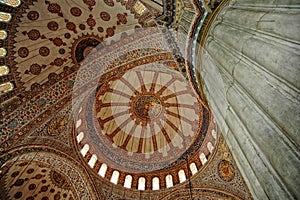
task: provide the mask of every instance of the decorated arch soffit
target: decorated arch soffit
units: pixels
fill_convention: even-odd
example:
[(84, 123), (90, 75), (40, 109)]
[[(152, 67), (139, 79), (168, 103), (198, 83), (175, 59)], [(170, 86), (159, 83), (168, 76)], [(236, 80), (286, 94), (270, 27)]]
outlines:
[[(161, 200), (167, 193), (172, 200), (176, 188), (180, 190), (187, 186), (189, 180), (205, 179), (198, 174), (212, 174), (218, 171), (209, 170), (208, 163), (215, 167), (217, 166), (226, 173), (218, 176), (221, 182), (216, 182), (214, 186), (202, 183), (197, 186), (199, 193), (204, 192), (206, 186), (210, 191), (223, 190), (215, 196), (227, 195), (239, 198), (245, 194), (239, 190), (226, 190), (221, 186), (225, 180), (228, 187), (232, 186), (239, 174), (233, 160), (227, 161), (217, 156), (219, 141), (219, 131), (207, 106), (204, 102), (196, 80), (193, 57), (199, 30), (204, 17), (204, 10), (201, 2), (191, 0), (165, 1), (128, 0), (83, 0), (79, 1), (43, 0), (28, 0), (13, 8), (1, 3), (1, 12), (11, 13), (10, 22), (0, 22), (0, 29), (6, 31), (7, 35), (0, 43), (0, 47), (5, 49), (6, 55), (0, 58), (0, 66), (7, 66), (8, 72), (0, 78), (0, 83), (10, 82), (14, 87), (11, 91), (0, 93), (2, 121), (0, 125), (1, 184), (4, 188), (6, 197), (40, 199), (47, 195), (70, 199), (94, 199), (109, 195), (119, 197), (115, 192), (126, 193), (134, 199), (141, 198), (134, 195), (148, 195), (147, 191), (152, 191)], [(56, 149), (52, 152), (33, 152), (20, 150), (33, 145)], [(74, 158), (74, 163), (63, 157)], [(13, 148), (18, 154), (9, 153)], [(246, 185), (241, 181), (242, 189)], [(92, 188), (100, 188), (97, 192)], [(143, 186), (139, 180), (144, 180)]]
[(84, 168), (80, 167), (77, 163), (68, 158), (64, 154), (52, 149), (46, 149), (42, 147), (32, 147), (19, 149), (8, 153), (6, 157), (1, 157), (1, 193), (0, 195), (1, 199), (67, 199), (72, 200), (79, 199), (77, 200), (86, 199), (101, 199), (102, 194), (98, 197)]

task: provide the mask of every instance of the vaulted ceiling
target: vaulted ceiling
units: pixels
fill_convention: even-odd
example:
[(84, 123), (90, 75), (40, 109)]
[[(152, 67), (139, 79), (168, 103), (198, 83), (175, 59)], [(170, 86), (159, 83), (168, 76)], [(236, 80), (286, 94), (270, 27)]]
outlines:
[(205, 10), (201, 3), (195, 1), (97, 0), (64, 1), (60, 0), (25, 0), (21, 2), (4, 0), (0, 6), (0, 28), (3, 32), (0, 42), (0, 88), (1, 94), (0, 155), (1, 199), (197, 199), (251, 199), (251, 196), (206, 103), (197, 80), (193, 60), (195, 45), (204, 16)]

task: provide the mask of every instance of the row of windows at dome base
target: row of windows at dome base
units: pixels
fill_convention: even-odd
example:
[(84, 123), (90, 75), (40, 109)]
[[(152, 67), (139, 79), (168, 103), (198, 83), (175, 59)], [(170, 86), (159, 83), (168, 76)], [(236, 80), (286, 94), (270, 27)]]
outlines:
[[(137, 189), (140, 190), (145, 190), (146, 183), (146, 179), (143, 177), (139, 177), (138, 182)], [(159, 190), (160, 188), (160, 181), (159, 177), (154, 177), (152, 180), (152, 190)], [(124, 185), (122, 185), (126, 188), (130, 188), (132, 187), (132, 183), (133, 177), (130, 175), (126, 175), (125, 178)], [(173, 186), (173, 178), (171, 174), (170, 174), (166, 176), (164, 182), (165, 180), (166, 188), (174, 187)], [(113, 172), (110, 181), (115, 184), (118, 184), (119, 178), (120, 173), (116, 170), (114, 171)], [(108, 167), (105, 163), (103, 163), (100, 168), (98, 173), (100, 176), (104, 178)], [(185, 180), (186, 182), (186, 175), (184, 171), (182, 169), (178, 171), (178, 174), (180, 183), (183, 183)], [(190, 166), (190, 167), (192, 174), (194, 174), (198, 171), (195, 163), (191, 163)]]
[[(0, 94), (2, 94), (10, 91), (14, 89), (14, 87), (13, 83), (9, 82), (5, 82), (5, 83), (0, 84)], [(19, 6), (21, 3), (21, 1), (19, 0), (0, 0), (0, 5), (3, 4), (10, 6), (15, 7)], [(0, 12), (0, 22), (6, 22), (6, 23), (10, 21), (12, 17), (13, 16), (9, 13), (4, 12)], [(8, 75), (9, 71), (9, 68), (6, 66), (0, 66), (0, 77), (3, 76)], [(8, 35), (6, 31), (4, 30), (0, 30), (0, 40), (4, 40), (6, 39)], [(7, 53), (7, 50), (4, 48), (0, 48), (0, 58), (3, 57), (5, 57)]]
[[(13, 90), (14, 86), (11, 82), (8, 82), (0, 84), (0, 94), (3, 93), (8, 92), (12, 90)], [(6, 66), (0, 66), (0, 77), (8, 75), (9, 71), (9, 68)], [(3, 30), (0, 30), (0, 40), (2, 40), (6, 39), (7, 35), (7, 32)], [(7, 52), (5, 48), (0, 48), (0, 58), (6, 56)], [(1, 17), (1, 13), (0, 15)]]
[[(111, 183), (118, 184), (120, 172), (116, 170), (114, 170), (112, 175), (110, 179)], [(152, 190), (159, 190), (160, 188), (160, 180), (157, 176), (152, 179)], [(108, 167), (105, 163), (102, 163), (98, 173), (101, 177), (105, 178)], [(138, 180), (138, 190), (145, 190), (146, 179), (144, 177), (140, 177)], [(166, 175), (165, 180), (164, 179), (167, 188), (169, 188), (173, 186), (173, 179), (172, 175), (168, 174), (170, 175)], [(126, 188), (131, 188), (132, 184), (132, 176), (130, 175), (126, 175), (124, 185), (122, 185)], [(178, 171), (179, 182), (181, 183), (185, 181), (186, 181), (186, 175), (185, 171), (182, 169)], [(88, 165), (93, 169), (97, 161), (97, 157), (94, 153), (88, 162)], [(191, 163), (189, 166), (192, 175), (196, 174), (198, 171), (197, 167), (195, 163)], [(89, 150), (89, 145), (85, 144), (81, 150), (81, 153), (84, 158), (85, 156)], [(200, 160), (203, 166), (207, 161), (207, 159), (203, 152), (199, 156)], [(211, 143), (207, 143), (210, 144), (211, 152), (214, 148)], [(77, 137), (77, 141), (81, 139)], [(81, 137), (80, 133), (78, 137)]]
[[(13, 90), (14, 86), (11, 82), (8, 82), (0, 84), (0, 94), (3, 93)], [(3, 4), (4, 4), (15, 7), (19, 6), (21, 2), (20, 0), (0, 0), (0, 5)], [(0, 12), (0, 22), (8, 22), (10, 21), (12, 17), (10, 13)], [(9, 68), (6, 66), (0, 66), (0, 77), (3, 76), (7, 75), (9, 72)], [(7, 37), (7, 32), (4, 30), (0, 30), (0, 40), (5, 40)], [(0, 58), (3, 57), (5, 57), (7, 53), (7, 50), (4, 48), (0, 48)]]
[[(107, 174), (108, 166), (104, 163), (99, 163), (97, 155), (89, 153), (90, 148), (89, 144), (82, 144), (85, 135), (84, 132), (80, 132), (76, 137), (77, 143), (80, 144), (81, 148), (80, 152), (83, 157), (86, 157), (88, 164), (91, 168), (96, 169), (93, 167), (97, 166), (97, 171), (100, 176), (109, 180), (115, 184), (120, 184), (124, 182), (124, 188), (132, 188), (132, 185), (137, 185), (137, 189), (142, 190), (146, 190), (146, 181), (147, 181), (145, 177), (139, 177), (137, 181), (132, 184), (134, 178), (130, 174), (126, 174), (125, 179), (120, 180), (120, 172), (115, 169), (112, 174)], [(163, 181), (160, 177), (154, 177), (148, 182), (152, 182), (152, 187), (151, 185), (152, 190), (158, 190), (165, 187), (168, 188), (172, 187), (174, 185), (173, 180), (173, 176), (170, 174), (166, 174)], [(186, 179), (186, 172), (184, 169), (180, 169), (177, 173), (176, 177), (174, 177), (175, 181), (179, 179), (179, 183), (183, 183)], [(189, 164), (189, 169), (192, 175), (196, 174), (198, 171), (197, 165), (194, 162)], [(203, 166), (208, 160), (206, 155), (203, 152), (199, 152), (199, 159), (202, 165)], [(209, 140), (206, 144), (206, 146), (210, 154), (212, 154), (215, 147)], [(217, 133), (214, 128), (210, 133), (214, 141), (218, 140), (217, 139)], [(75, 125), (76, 129), (82, 125), (82, 120), (80, 119), (76, 121)], [(80, 108), (79, 113), (81, 112), (82, 108)], [(86, 155), (91, 155), (87, 157)], [(124, 177), (123, 174), (121, 177)]]
[[(0, 93), (3, 93), (8, 92), (12, 90), (13, 90), (14, 86), (11, 82), (8, 82), (0, 84)], [(0, 66), (0, 77), (8, 75), (9, 71), (9, 68), (6, 66)], [(6, 39), (7, 35), (7, 32), (3, 30), (0, 30), (0, 39), (2, 40)], [(6, 56), (7, 52), (5, 48), (0, 48), (0, 58)]]
[[(5, 83), (0, 84), (0, 94), (3, 93), (8, 92), (14, 89), (14, 87), (13, 83), (9, 82), (5, 82)], [(0, 66), (0, 77), (8, 75), (9, 71), (9, 68), (6, 66)]]

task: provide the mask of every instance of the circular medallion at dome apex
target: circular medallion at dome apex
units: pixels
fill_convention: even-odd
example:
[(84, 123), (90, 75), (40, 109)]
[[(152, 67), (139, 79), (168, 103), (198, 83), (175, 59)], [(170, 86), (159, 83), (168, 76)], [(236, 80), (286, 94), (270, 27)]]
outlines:
[(159, 116), (162, 110), (162, 108), (161, 101), (156, 96), (152, 95), (142, 95), (135, 100), (137, 101), (132, 102), (132, 108), (134, 111), (135, 115), (144, 121), (145, 121), (143, 124), (146, 122), (156, 118)]

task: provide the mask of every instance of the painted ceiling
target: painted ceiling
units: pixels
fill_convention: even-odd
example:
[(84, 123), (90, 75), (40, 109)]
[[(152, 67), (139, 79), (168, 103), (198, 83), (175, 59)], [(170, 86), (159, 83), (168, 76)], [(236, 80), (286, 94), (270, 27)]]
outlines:
[(0, 88), (1, 112), (0, 135), (0, 199), (178, 199), (251, 199), (251, 196), (209, 110), (197, 81), (192, 63), (193, 48), (205, 10), (201, 3), (188, 0), (181, 1), (115, 0), (25, 0), (21, 2), (16, 0), (1, 0), (0, 9), (0, 57)]

